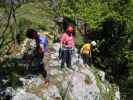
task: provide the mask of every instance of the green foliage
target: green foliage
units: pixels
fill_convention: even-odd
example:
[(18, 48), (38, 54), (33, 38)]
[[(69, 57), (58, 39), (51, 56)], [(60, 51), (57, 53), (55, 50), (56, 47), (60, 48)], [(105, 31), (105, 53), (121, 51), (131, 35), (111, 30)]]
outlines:
[(90, 77), (91, 76), (86, 76), (85, 81), (86, 84), (91, 84), (92, 83)]
[(65, 89), (62, 88), (64, 87), (59, 86), (59, 92), (62, 98), (64, 98), (65, 94)]
[(28, 3), (23, 5), (18, 9), (17, 10), (17, 14), (18, 22), (20, 26), (20, 30), (25, 30), (22, 28), (26, 28), (31, 27), (37, 29), (45, 30), (48, 31), (52, 31), (52, 29), (54, 26), (54, 24), (51, 18), (50, 12), (49, 11), (47, 7), (46, 9), (46, 5), (44, 9), (44, 5), (45, 5), (47, 4), (42, 5), (42, 4), (35, 2), (37, 3), (32, 2), (34, 3)]
[(41, 97), (42, 100), (48, 100), (44, 97)]
[[(53, 0), (52, 1), (46, 0), (38, 0), (40, 1), (33, 0), (29, 0), (29, 1), (25, 3), (21, 6), (17, 8), (16, 14), (17, 18), (18, 31), (21, 33), (21, 37), (24, 38), (24, 34), (26, 29), (30, 27), (40, 30), (42, 30), (53, 31), (55, 23), (53, 22), (53, 18), (56, 16), (67, 16), (73, 18), (77, 17), (82, 19), (90, 26), (91, 30), (96, 32), (95, 40), (97, 41), (97, 50), (96, 50), (92, 53), (93, 57), (93, 63), (99, 68), (101, 68), (105, 70), (111, 82), (115, 82), (119, 84), (120, 86), (121, 94), (127, 97), (126, 99), (128, 100), (132, 100), (133, 98), (131, 94), (132, 94), (133, 71), (132, 65), (133, 67), (133, 53), (132, 49), (133, 43), (133, 9), (132, 11), (133, 5), (133, 0), (54, 0), (55, 2), (56, 3), (52, 3)], [(81, 33), (76, 33), (76, 44), (79, 49), (82, 44), (83, 44), (83, 37), (79, 34)], [(6, 36), (6, 40), (11, 38), (14, 27), (10, 28), (6, 34), (3, 34)], [(0, 26), (0, 29), (1, 27), (0, 33), (3, 28), (1, 28), (5, 26), (5, 20), (4, 20), (0, 23), (4, 23)], [(5, 6), (1, 6), (3, 7), (0, 10), (0, 15), (3, 15), (3, 10)], [(13, 22), (10, 26), (14, 26)]]
[(84, 43), (83, 38), (80, 33), (76, 33), (76, 39), (75, 37), (76, 41), (75, 39), (77, 48), (79, 48), (79, 50)]
[[(117, 82), (119, 85), (122, 84), (126, 83), (126, 81), (123, 82), (125, 83), (121, 83), (121, 80), (124, 80), (131, 81), (127, 78), (132, 78), (133, 74), (132, 62), (133, 60), (132, 49), (129, 52), (129, 48), (132, 48), (131, 45), (132, 47), (133, 42), (130, 41), (133, 41), (133, 9), (132, 11), (133, 5), (133, 1), (131, 0), (59, 0), (60, 12), (61, 15), (69, 16), (74, 18), (75, 16), (80, 18), (82, 19), (89, 24), (90, 28), (97, 33), (95, 37), (97, 41), (97, 50), (94, 51), (92, 55), (93, 55), (94, 63), (97, 67), (100, 67), (105, 70), (108, 75), (108, 79), (113, 82)], [(81, 45), (83, 40), (78, 38), (80, 37), (81, 38), (78, 33), (76, 34), (78, 34), (76, 38), (78, 40), (77, 44)], [(124, 88), (125, 91), (129, 89), (127, 85), (126, 84), (127, 88)], [(127, 97), (131, 98), (129, 95)], [(119, 88), (123, 88), (123, 86)], [(132, 93), (131, 91), (128, 93)], [(130, 83), (129, 86), (131, 85)]]

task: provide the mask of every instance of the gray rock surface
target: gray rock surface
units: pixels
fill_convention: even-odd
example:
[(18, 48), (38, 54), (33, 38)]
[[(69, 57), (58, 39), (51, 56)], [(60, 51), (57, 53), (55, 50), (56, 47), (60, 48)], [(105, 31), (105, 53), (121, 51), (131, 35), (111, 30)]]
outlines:
[[(97, 82), (97, 78), (94, 72), (94, 69), (88, 66), (85, 66), (81, 58), (78, 54), (76, 48), (73, 55), (72, 62), (72, 67), (73, 69), (66, 68), (66, 66), (61, 72), (59, 69), (60, 64), (60, 60), (58, 58), (58, 51), (60, 46), (59, 43), (56, 43), (52, 46), (55, 51), (53, 52), (51, 52), (51, 57), (49, 61), (49, 63), (46, 69), (48, 74), (47, 78), (49, 81), (49, 83), (46, 87), (46, 84), (44, 84), (44, 80), (43, 78), (39, 76), (31, 77), (32, 78), (21, 77), (19, 80), (23, 83), (23, 87), (17, 89), (14, 93), (15, 93), (12, 99), (13, 100), (40, 100), (43, 98), (47, 100), (91, 100), (103, 100), (105, 99), (101, 98), (101, 92), (106, 92), (108, 85), (108, 84), (103, 83), (106, 81), (104, 72), (99, 71), (99, 73), (98, 73), (101, 78), (101, 82), (98, 87)], [(25, 40), (22, 50), (20, 54), (17, 55), (22, 56), (27, 49), (26, 46), (28, 43), (30, 48), (31, 48), (31, 53), (35, 47), (34, 46), (34, 42), (30, 40)], [(116, 98), (119, 98), (119, 92), (117, 91), (115, 95), (116, 95)], [(99, 87), (100, 85), (100, 89)], [(102, 87), (102, 91), (101, 89)]]
[(11, 99), (14, 100), (43, 100), (34, 94), (26, 92), (20, 92), (20, 91)]
[(98, 96), (95, 94), (101, 94), (98, 92), (100, 92), (98, 88), (95, 83), (87, 84), (85, 82), (85, 78), (86, 78), (85, 74), (76, 72), (74, 72), (71, 76), (70, 86), (69, 89), (70, 87), (69, 94), (71, 99), (74, 100), (95, 100), (96, 97), (94, 96)]
[(61, 97), (58, 89), (54, 84), (53, 86), (49, 86), (46, 92), (44, 89), (43, 93), (43, 97), (47, 99), (45, 100), (55, 100), (57, 98), (60, 100), (61, 100)]

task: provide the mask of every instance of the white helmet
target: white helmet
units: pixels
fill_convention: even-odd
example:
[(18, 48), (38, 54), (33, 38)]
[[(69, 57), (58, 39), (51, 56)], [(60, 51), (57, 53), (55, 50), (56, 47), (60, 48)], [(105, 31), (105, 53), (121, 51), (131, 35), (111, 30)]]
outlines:
[(97, 45), (95, 41), (92, 41), (91, 44), (93, 47), (97, 47), (95, 46)]

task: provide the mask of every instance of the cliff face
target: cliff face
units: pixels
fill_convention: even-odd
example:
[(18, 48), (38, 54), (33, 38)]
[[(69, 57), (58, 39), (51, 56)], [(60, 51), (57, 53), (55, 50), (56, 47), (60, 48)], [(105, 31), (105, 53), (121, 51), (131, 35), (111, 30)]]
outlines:
[[(18, 87), (14, 88), (12, 87), (8, 87), (3, 91), (1, 93), (2, 97), (0, 98), (4, 100), (7, 97), (10, 96), (12, 100), (119, 100), (119, 91), (117, 91), (117, 96), (115, 93), (116, 90), (112, 86), (106, 79), (105, 81), (105, 73), (99, 70), (98, 70), (93, 66), (87, 66), (83, 64), (82, 60), (77, 52), (76, 48), (73, 55), (72, 64), (72, 68), (74, 69), (69, 69), (65, 67), (62, 72), (59, 70), (60, 64), (60, 60), (58, 59), (58, 55), (59, 43), (52, 44), (51, 48), (49, 53), (50, 53), (48, 64), (46, 68), (47, 72), (47, 79), (49, 80), (49, 84), (44, 84), (44, 80), (38, 70), (37, 66), (33, 65), (37, 63), (37, 60), (33, 60), (32, 64), (28, 62), (28, 59), (30, 59), (30, 57), (26, 57), (23, 55), (33, 55), (35, 45), (34, 41), (26, 39), (21, 46), (21, 50), (17, 53), (14, 54), (15, 59), (19, 59), (16, 63), (18, 69), (24, 68), (24, 71), (21, 73), (19, 73), (15, 76), (18, 76), (16, 80), (19, 83), (16, 83), (17, 85), (21, 83), (22, 84)], [(9, 67), (13, 67), (15, 66), (11, 66)], [(4, 81), (4, 80), (5, 79), (1, 80)]]

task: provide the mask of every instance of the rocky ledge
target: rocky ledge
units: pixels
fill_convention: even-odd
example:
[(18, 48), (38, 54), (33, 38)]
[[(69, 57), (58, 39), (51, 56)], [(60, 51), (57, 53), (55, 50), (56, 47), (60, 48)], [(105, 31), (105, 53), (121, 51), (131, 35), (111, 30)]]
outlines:
[[(52, 45), (52, 50), (50, 53), (50, 60), (48, 61), (48, 65), (46, 69), (48, 74), (47, 76), (48, 82), (48, 84), (44, 83), (44, 80), (41, 75), (28, 74), (24, 77), (20, 77), (19, 80), (22, 84), (22, 86), (17, 88), (7, 87), (3, 92), (2, 90), (1, 95), (6, 95), (10, 96), (12, 100), (120, 100), (120, 95), (118, 87), (115, 90), (113, 86), (106, 80), (105, 79), (105, 74), (104, 72), (97, 69), (93, 66), (84, 65), (83, 62), (76, 49), (75, 49), (72, 60), (72, 69), (66, 68), (66, 67), (62, 70), (63, 71), (59, 70), (60, 65), (60, 61), (58, 58), (58, 53), (59, 45), (60, 44), (56, 43)], [(24, 54), (24, 52), (28, 50), (26, 45), (29, 44), (28, 48), (29, 47), (31, 47), (30, 52), (31, 54), (34, 48), (34, 42), (30, 40), (25, 40), (23, 45), (22, 43), (22, 49), (20, 53), (16, 54), (16, 57), (21, 58)], [(4, 100), (4, 96), (3, 98), (1, 97), (2, 100)]]

